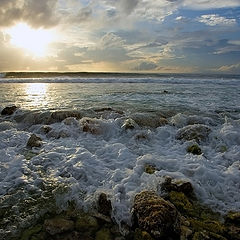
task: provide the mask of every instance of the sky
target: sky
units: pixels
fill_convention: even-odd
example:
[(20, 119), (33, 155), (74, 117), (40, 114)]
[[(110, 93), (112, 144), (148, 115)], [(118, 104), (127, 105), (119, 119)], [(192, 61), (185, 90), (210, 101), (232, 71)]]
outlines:
[(0, 0), (0, 71), (49, 71), (134, 72), (185, 73), (219, 73), (240, 74), (240, 0), (40, 0)]

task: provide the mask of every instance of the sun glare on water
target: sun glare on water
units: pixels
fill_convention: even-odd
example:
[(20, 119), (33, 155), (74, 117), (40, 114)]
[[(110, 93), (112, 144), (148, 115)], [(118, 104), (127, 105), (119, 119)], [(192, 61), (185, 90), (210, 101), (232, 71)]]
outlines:
[(43, 57), (47, 55), (47, 50), (49, 43), (51, 43), (54, 39), (54, 34), (52, 30), (48, 30), (40, 28), (38, 29), (34, 29), (24, 23), (20, 23), (7, 30), (7, 32), (10, 36), (11, 40), (11, 44), (17, 47), (24, 49), (27, 53), (32, 55), (36, 57)]

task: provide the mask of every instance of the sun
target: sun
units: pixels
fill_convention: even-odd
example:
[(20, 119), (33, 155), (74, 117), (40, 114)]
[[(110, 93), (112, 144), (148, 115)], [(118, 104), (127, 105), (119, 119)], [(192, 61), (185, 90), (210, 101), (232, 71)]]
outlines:
[(41, 29), (43, 28), (35, 29), (31, 28), (31, 27), (24, 23), (18, 23), (18, 24), (7, 30), (7, 32), (10, 36), (11, 41), (10, 39), (11, 44), (17, 47), (24, 49), (27, 53), (32, 55), (36, 57), (43, 57), (47, 55), (47, 50), (48, 46), (54, 39), (54, 32), (51, 30)]

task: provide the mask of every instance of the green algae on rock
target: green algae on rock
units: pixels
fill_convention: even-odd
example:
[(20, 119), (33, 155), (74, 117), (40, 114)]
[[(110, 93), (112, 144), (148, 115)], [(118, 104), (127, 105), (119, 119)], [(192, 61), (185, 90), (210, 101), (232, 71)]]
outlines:
[(70, 231), (74, 229), (74, 222), (70, 220), (58, 217), (56, 217), (52, 219), (46, 219), (44, 222), (44, 227), (47, 232), (51, 235), (54, 235), (68, 231)]
[(112, 238), (110, 230), (107, 228), (103, 228), (99, 230), (96, 234), (95, 240), (112, 240)]
[(180, 216), (177, 210), (174, 205), (160, 197), (154, 192), (150, 191), (143, 191), (135, 196), (133, 210), (133, 218), (134, 224), (138, 226), (141, 229), (150, 233), (154, 237), (158, 239), (163, 237), (170, 236), (175, 237), (175, 239), (179, 239), (180, 233)]
[(88, 233), (88, 235), (92, 235), (94, 233), (99, 229), (99, 225), (97, 219), (94, 217), (87, 214), (80, 214), (82, 215), (78, 216), (75, 225), (75, 229), (80, 232), (83, 233)]
[(149, 174), (151, 174), (155, 173), (156, 169), (157, 170), (155, 166), (154, 165), (146, 164), (144, 168), (144, 171)]
[(201, 155), (202, 154), (202, 150), (201, 149), (197, 144), (194, 144), (187, 147), (187, 152), (190, 153), (194, 154), (195, 155)]

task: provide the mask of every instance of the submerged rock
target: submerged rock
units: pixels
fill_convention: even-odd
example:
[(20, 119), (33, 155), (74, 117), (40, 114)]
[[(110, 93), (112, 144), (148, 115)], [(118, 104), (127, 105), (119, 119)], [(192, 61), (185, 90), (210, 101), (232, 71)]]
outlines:
[(53, 235), (61, 233), (68, 231), (70, 231), (74, 229), (74, 223), (73, 221), (62, 218), (61, 218), (55, 217), (57, 218), (49, 219), (45, 220), (44, 223), (44, 227), (47, 232), (51, 235)]
[(12, 106), (10, 107), (6, 107), (2, 110), (1, 115), (12, 115), (17, 109), (17, 107), (16, 106)]
[(42, 145), (42, 139), (34, 134), (32, 134), (28, 140), (27, 145), (27, 147), (31, 148), (36, 147), (41, 147)]
[(111, 216), (112, 208), (111, 201), (107, 199), (107, 195), (105, 193), (101, 193), (99, 196), (98, 200), (97, 205), (98, 212), (106, 216)]
[(82, 130), (83, 132), (87, 132), (92, 134), (97, 135), (102, 133), (102, 129), (101, 127), (100, 120), (86, 117), (85, 117), (80, 120), (81, 127), (82, 125)]
[(211, 130), (208, 126), (201, 124), (193, 124), (195, 125), (190, 125), (182, 128), (179, 130), (178, 131), (176, 135), (176, 139), (180, 140), (184, 140), (188, 141), (191, 140), (195, 140), (198, 142), (206, 140)]
[(194, 154), (195, 155), (201, 155), (202, 153), (201, 148), (196, 144), (194, 144), (187, 147), (187, 152), (190, 153)]
[(135, 196), (133, 210), (133, 218), (134, 224), (138, 226), (141, 229), (148, 232), (158, 239), (160, 238), (164, 239), (179, 239), (180, 235), (180, 215), (174, 205), (160, 197), (154, 192), (150, 191), (143, 191)]
[(52, 129), (50, 126), (46, 125), (45, 125), (41, 127), (40, 130), (42, 132), (45, 134), (49, 133)]
[(127, 130), (128, 129), (130, 129), (131, 130), (136, 128), (137, 126), (136, 122), (132, 119), (130, 118), (128, 119), (126, 119), (123, 124), (122, 127), (123, 128)]
[(155, 166), (147, 164), (146, 164), (144, 168), (144, 171), (149, 174), (152, 174), (157, 170)]

